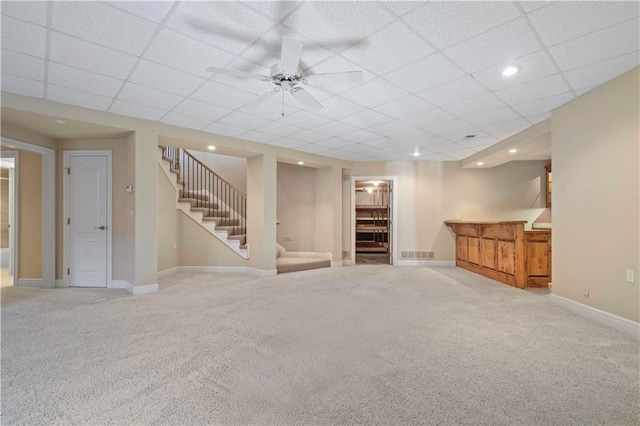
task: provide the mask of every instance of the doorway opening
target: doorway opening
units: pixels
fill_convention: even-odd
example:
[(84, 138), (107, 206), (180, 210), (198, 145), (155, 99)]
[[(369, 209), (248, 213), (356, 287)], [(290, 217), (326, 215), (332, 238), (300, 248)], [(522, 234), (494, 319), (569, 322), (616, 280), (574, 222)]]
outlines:
[(384, 179), (364, 179), (355, 181), (353, 195), (355, 202), (354, 212), (355, 222), (354, 230), (355, 252), (355, 264), (393, 264), (393, 239), (392, 230), (393, 208), (392, 203), (393, 181)]
[(16, 188), (17, 186), (15, 169), (16, 165), (17, 152), (3, 152), (0, 161), (0, 286), (6, 287), (15, 285), (17, 260), (16, 256), (17, 252), (16, 247), (17, 239), (15, 235), (16, 223)]

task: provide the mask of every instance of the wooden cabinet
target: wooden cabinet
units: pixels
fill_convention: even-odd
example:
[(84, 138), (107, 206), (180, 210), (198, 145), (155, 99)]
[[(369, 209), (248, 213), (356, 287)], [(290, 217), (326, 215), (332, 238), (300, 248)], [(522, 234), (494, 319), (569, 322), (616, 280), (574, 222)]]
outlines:
[(525, 221), (479, 222), (444, 221), (455, 232), (456, 244), (456, 265), (469, 270), (518, 288), (533, 287), (547, 287), (551, 279), (551, 229), (524, 231)]
[(389, 213), (389, 205), (356, 205), (356, 224), (355, 228), (356, 236), (356, 252), (385, 253), (389, 253), (390, 218)]
[(551, 208), (552, 196), (552, 175), (551, 164), (545, 166), (546, 174), (546, 208)]

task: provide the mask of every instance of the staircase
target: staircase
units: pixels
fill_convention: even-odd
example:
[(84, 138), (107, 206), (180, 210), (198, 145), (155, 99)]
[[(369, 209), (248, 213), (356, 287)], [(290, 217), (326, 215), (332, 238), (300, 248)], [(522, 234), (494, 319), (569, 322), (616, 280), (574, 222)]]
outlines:
[(171, 147), (160, 147), (160, 164), (176, 190), (177, 202), (177, 208), (196, 222), (243, 258), (249, 259), (249, 248), (246, 242), (246, 195), (234, 187), (187, 151), (181, 148)]

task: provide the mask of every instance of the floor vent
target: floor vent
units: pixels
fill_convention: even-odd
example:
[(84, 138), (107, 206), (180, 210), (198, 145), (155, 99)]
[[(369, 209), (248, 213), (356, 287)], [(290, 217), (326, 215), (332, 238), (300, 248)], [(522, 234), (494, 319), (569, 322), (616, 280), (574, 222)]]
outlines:
[(342, 254), (342, 258), (345, 259), (350, 259), (351, 257), (351, 252), (349, 251), (343, 251)]
[(432, 251), (402, 251), (401, 254), (401, 258), (404, 259), (433, 259), (434, 257), (434, 252)]

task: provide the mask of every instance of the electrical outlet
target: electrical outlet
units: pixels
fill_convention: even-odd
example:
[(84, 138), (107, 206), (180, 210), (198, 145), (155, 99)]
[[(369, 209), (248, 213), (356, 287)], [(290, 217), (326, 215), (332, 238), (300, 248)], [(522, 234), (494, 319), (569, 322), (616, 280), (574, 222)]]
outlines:
[(589, 295), (589, 285), (585, 283), (584, 285), (583, 283), (583, 293), (582, 291), (583, 296), (588, 297)]
[(177, 245), (175, 242), (173, 245), (173, 249), (176, 250), (177, 249)]
[(629, 270), (626, 270), (626, 281), (629, 283), (634, 283), (635, 281), (635, 271), (631, 269), (627, 269)]
[(283, 241), (293, 241), (293, 239), (291, 235), (284, 235), (283, 237)]

